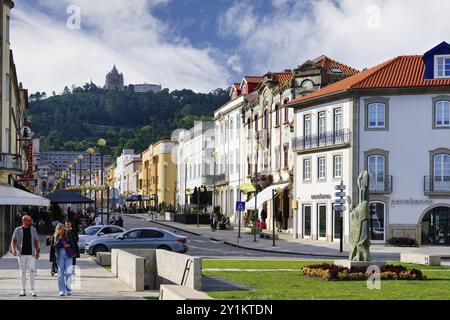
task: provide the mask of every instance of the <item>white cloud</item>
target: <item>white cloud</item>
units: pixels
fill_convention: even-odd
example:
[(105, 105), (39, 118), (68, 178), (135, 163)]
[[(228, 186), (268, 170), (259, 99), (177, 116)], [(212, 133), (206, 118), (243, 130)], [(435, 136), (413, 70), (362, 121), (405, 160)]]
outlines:
[(442, 41), (449, 41), (450, 20), (447, 16), (450, 9), (450, 1), (442, 0), (430, 0), (425, 3), (420, 0), (344, 0), (340, 1), (330, 0), (312, 0), (306, 1), (272, 0), (273, 8), (271, 12), (258, 13), (250, 0), (241, 0), (226, 11), (219, 21), (221, 33), (238, 38), (239, 44), (235, 54), (242, 57), (251, 57), (252, 71), (260, 73), (294, 67), (308, 59), (312, 59), (324, 54), (360, 69), (373, 66), (397, 55), (412, 54), (422, 54)]
[[(131, 1), (113, 0), (66, 0), (62, 1), (50, 0), (40, 0), (39, 4), (52, 14), (43, 14), (24, 5), (19, 5), (13, 10), (12, 43), (19, 78), (30, 91), (61, 91), (65, 85), (77, 84), (81, 85), (91, 79), (99, 85), (103, 85), (106, 73), (111, 69), (113, 64), (117, 64), (119, 71), (124, 73), (126, 83), (154, 82), (173, 89), (188, 88), (198, 91), (207, 92), (218, 87), (227, 87), (229, 74), (225, 66), (220, 65), (214, 58), (215, 51), (210, 48), (199, 49), (192, 47), (186, 39), (168, 40), (167, 26), (150, 14), (152, 6), (165, 4), (168, 0), (135, 0)], [(69, 16), (66, 12), (67, 5), (78, 5), (81, 9), (81, 30), (69, 30), (63, 18)]]

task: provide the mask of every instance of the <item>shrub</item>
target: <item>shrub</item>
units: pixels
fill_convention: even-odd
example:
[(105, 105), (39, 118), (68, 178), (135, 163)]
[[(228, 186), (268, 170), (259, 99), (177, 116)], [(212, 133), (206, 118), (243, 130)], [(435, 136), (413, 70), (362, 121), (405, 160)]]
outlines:
[[(324, 279), (330, 281), (334, 280), (345, 281), (351, 281), (349, 280), (360, 281), (367, 280), (372, 274), (367, 272), (367, 267), (352, 267), (350, 270), (347, 268), (330, 264), (319, 264), (317, 265), (311, 265), (303, 267), (302, 270), (303, 274), (309, 277)], [(409, 270), (403, 266), (385, 265), (380, 267), (380, 280), (423, 280), (425, 278), (420, 270), (414, 269)]]
[(394, 237), (390, 239), (389, 238), (388, 243), (389, 245), (396, 246), (406, 247), (417, 246), (416, 242), (414, 239), (402, 237)]

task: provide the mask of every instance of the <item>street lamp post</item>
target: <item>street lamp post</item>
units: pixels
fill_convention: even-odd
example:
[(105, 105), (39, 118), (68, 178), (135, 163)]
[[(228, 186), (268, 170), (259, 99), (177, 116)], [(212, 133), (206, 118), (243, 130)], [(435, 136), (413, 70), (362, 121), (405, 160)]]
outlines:
[(216, 151), (213, 151), (212, 154), (213, 159), (214, 159), (213, 184), (212, 202), (212, 207), (213, 213), (214, 215), (215, 205), (215, 201), (216, 193), (215, 195), (216, 189), (216, 178), (217, 164), (216, 162), (218, 154)]
[(77, 167), (78, 161), (79, 160), (75, 159), (73, 161), (73, 165), (74, 179), (74, 183), (75, 189), (76, 191), (77, 181)]
[[(103, 149), (106, 145), (106, 140), (104, 139), (99, 139), (97, 143), (97, 144), (100, 148), (101, 164), (100, 182), (101, 188), (101, 214), (102, 224), (104, 224), (103, 217), (103, 196), (104, 198), (103, 189), (104, 178), (103, 175)], [(109, 224), (109, 213), (108, 211), (107, 218)]]
[(68, 186), (72, 186), (72, 180), (71, 182), (72, 178), (72, 169), (73, 167), (71, 163), (68, 167), (69, 173), (68, 177), (69, 179)]
[(82, 154), (78, 155), (77, 159), (79, 160), (79, 176), (80, 174), (79, 179), (80, 191), (80, 195), (82, 193), (81, 189), (82, 183), (82, 162), (84, 158)]
[(168, 162), (166, 161), (163, 162), (164, 170), (164, 184), (163, 195), (164, 199), (163, 203), (166, 208), (167, 208), (168, 200), (167, 191), (168, 193), (167, 180), (167, 176), (168, 172), (167, 170), (168, 166)]
[[(89, 155), (89, 186), (92, 187), (92, 154), (95, 152), (93, 148), (89, 147), (86, 151)], [(92, 190), (93, 189), (89, 188), (89, 197), (92, 198)]]
[(256, 154), (255, 173), (255, 181), (254, 185), (255, 191), (255, 206), (253, 216), (254, 217), (253, 222), (253, 231), (254, 237), (253, 242), (256, 242), (256, 231), (257, 225), (256, 220), (258, 216), (257, 209), (257, 190), (258, 164), (258, 157), (259, 153), (260, 145), (258, 142), (256, 145)]
[(186, 214), (187, 200), (187, 159), (183, 162), (185, 162), (184, 175), (184, 199), (183, 214)]

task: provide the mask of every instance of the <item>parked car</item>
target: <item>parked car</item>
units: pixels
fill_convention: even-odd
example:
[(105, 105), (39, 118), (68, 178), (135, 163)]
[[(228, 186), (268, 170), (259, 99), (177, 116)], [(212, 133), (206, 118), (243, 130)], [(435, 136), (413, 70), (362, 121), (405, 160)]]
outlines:
[(92, 226), (85, 229), (81, 235), (79, 235), (79, 240), (78, 245), (81, 251), (85, 251), (86, 243), (94, 239), (103, 238), (109, 238), (117, 236), (125, 232), (126, 230), (118, 226), (114, 225), (107, 225), (105, 226)]
[(186, 252), (188, 248), (187, 243), (187, 237), (180, 236), (166, 230), (157, 228), (135, 228), (113, 238), (100, 238), (94, 239), (87, 243), (85, 252), (90, 255), (95, 255), (99, 252), (110, 252), (112, 248), (125, 249), (135, 248), (160, 249), (182, 253)]

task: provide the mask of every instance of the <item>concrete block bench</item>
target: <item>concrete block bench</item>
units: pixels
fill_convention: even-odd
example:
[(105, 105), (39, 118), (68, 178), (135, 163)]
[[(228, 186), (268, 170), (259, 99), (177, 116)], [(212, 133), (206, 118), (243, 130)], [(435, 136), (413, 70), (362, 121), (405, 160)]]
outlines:
[[(259, 235), (260, 238), (267, 239), (273, 239), (273, 233), (269, 232), (261, 232)], [(275, 233), (275, 239), (279, 239), (279, 234)]]
[(436, 266), (440, 266), (441, 264), (441, 256), (435, 255), (430, 255), (422, 253), (401, 253), (400, 261), (406, 263), (410, 263), (423, 265)]
[(191, 288), (179, 285), (160, 285), (160, 295), (159, 299), (162, 300), (215, 300), (209, 296), (205, 293), (196, 290)]
[(99, 265), (104, 266), (111, 266), (111, 253), (107, 252), (97, 252), (96, 257), (96, 261)]

